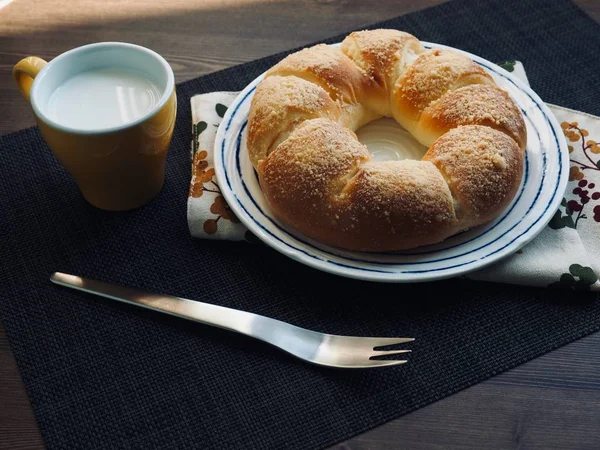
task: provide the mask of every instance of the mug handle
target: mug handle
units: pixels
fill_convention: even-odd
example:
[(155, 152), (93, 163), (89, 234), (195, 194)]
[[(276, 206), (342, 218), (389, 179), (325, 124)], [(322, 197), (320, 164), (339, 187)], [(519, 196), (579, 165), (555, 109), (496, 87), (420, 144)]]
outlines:
[(14, 66), (12, 72), (13, 78), (21, 93), (26, 98), (24, 99), (29, 100), (31, 86), (37, 74), (47, 65), (46, 61), (38, 57), (31, 56), (23, 59)]

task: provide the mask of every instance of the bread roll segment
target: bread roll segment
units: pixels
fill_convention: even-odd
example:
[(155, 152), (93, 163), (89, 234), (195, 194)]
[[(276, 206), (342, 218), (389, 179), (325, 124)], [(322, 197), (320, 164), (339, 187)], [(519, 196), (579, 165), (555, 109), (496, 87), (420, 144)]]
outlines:
[(339, 219), (335, 226), (339, 232), (331, 235), (335, 238), (331, 241), (320, 240), (331, 245), (362, 251), (388, 251), (392, 249), (408, 248), (440, 241), (457, 232), (459, 224), (454, 211), (454, 202), (449, 187), (437, 168), (429, 161), (404, 160), (365, 163), (347, 185), (341, 199), (336, 203)]
[(447, 50), (434, 49), (421, 54), (415, 61), (397, 80), (391, 93), (391, 106), (393, 117), (405, 128), (412, 133), (416, 126), (422, 112), (434, 101), (438, 99), (447, 92), (471, 84), (493, 84), (493, 80), (487, 72), (465, 55)]
[(273, 67), (266, 73), (266, 77), (273, 75), (287, 76), (292, 75), (319, 85), (330, 94), (333, 99), (348, 104), (362, 104), (366, 98), (366, 94), (384, 95), (386, 93), (377, 89), (376, 83), (358, 66), (338, 49), (325, 44), (318, 44), (289, 55)]
[(432, 162), (439, 170), (446, 180), (456, 202), (457, 216), (463, 228), (468, 228), (488, 222), (507, 206), (513, 198), (520, 184), (523, 168), (523, 160), (522, 153), (515, 141), (506, 134), (489, 127), (477, 125), (468, 125), (454, 128), (436, 140), (424, 156), (422, 160)]
[[(379, 30), (352, 32), (338, 48), (319, 44), (290, 55), (266, 73), (252, 100), (249, 117), (247, 145), (251, 161), (258, 173), (261, 188), (273, 212), (283, 223), (322, 243), (351, 250), (384, 252), (407, 249), (439, 242), (459, 232), (485, 223), (497, 217), (513, 199), (521, 182), (527, 137), (525, 124), (520, 111), (506, 92), (498, 87), (488, 73), (464, 54), (448, 50), (426, 50), (414, 36), (399, 30)], [(366, 147), (358, 141), (353, 131), (368, 122), (382, 116), (392, 116), (429, 150), (421, 161), (411, 160), (375, 162)]]
[(526, 145), (526, 128), (522, 117), (517, 107), (506, 92), (495, 85), (473, 84), (448, 92), (424, 110), (416, 127), (413, 132), (414, 137), (427, 147), (443, 134), (460, 125), (484, 125), (502, 131), (515, 140), (519, 147), (524, 150)]
[(353, 32), (343, 41), (340, 48), (342, 52), (350, 58), (371, 77), (383, 91), (381, 101), (368, 103), (372, 108), (382, 115), (390, 116), (389, 93), (396, 80), (403, 74), (406, 69), (425, 49), (415, 37), (403, 31), (380, 29), (378, 30)]
[(275, 213), (291, 226), (310, 237), (327, 242), (333, 242), (339, 231), (339, 220), (337, 200), (349, 179), (358, 171), (362, 163), (370, 158), (367, 148), (357, 140), (353, 132), (328, 119), (311, 119), (300, 124), (285, 141), (278, 146), (270, 155), (257, 166), (261, 188)]
[(371, 77), (338, 49), (324, 44), (320, 44), (315, 46), (301, 50), (288, 56), (273, 67), (265, 74), (266, 78), (277, 76), (283, 77), (292, 76), (303, 79), (320, 87), (330, 95), (331, 99), (338, 104), (342, 112), (340, 122), (345, 126), (352, 129), (356, 129), (372, 120), (378, 119), (382, 115), (374, 105), (387, 103), (387, 91), (378, 86)]
[(341, 115), (341, 110), (337, 103), (332, 100), (328, 93), (319, 86), (294, 76), (284, 77), (273, 76), (265, 79), (259, 85), (253, 98), (253, 106), (249, 113), (247, 145), (252, 163), (256, 167), (261, 160), (266, 159), (271, 151), (291, 133), (296, 126), (304, 120), (323, 117), (338, 121)]

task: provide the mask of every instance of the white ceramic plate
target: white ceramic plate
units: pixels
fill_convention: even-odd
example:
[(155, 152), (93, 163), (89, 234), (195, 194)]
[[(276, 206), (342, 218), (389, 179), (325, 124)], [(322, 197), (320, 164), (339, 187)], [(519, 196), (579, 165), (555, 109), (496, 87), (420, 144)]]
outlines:
[(520, 189), (509, 207), (493, 222), (447, 239), (443, 243), (395, 253), (368, 253), (347, 251), (323, 245), (289, 228), (275, 217), (261, 191), (256, 174), (248, 158), (245, 139), (250, 103), (258, 83), (263, 79), (262, 74), (244, 89), (229, 108), (218, 130), (215, 143), (215, 169), (222, 193), (232, 209), (245, 226), (265, 243), (293, 259), (318, 269), (343, 276), (374, 281), (399, 282), (419, 282), (456, 276), (481, 268), (515, 252), (536, 236), (551, 219), (563, 196), (568, 179), (568, 154), (567, 145), (558, 123), (543, 101), (526, 85), (507, 71), (480, 57), (450, 47), (423, 42), (426, 48), (446, 48), (464, 53), (487, 70), (499, 86), (508, 91), (523, 113), (527, 127), (528, 137), (524, 175)]

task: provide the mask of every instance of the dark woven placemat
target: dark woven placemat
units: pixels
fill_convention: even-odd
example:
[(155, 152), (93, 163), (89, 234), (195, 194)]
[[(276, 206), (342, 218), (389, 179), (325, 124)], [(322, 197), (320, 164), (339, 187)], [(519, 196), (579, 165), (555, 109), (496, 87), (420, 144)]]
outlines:
[[(46, 148), (36, 128), (0, 137), (0, 281), (3, 288), (0, 311), (45, 441), (49, 448), (319, 448), (332, 444), (453, 393), (600, 328), (600, 303), (580, 294), (456, 279), (420, 285), (375, 284), (334, 277), (298, 264), (268, 248), (242, 243), (191, 240), (185, 219), (189, 174), (190, 117), (189, 96), (202, 92), (239, 89), (283, 56), (278, 55), (180, 84), (177, 128), (167, 163), (167, 182), (161, 195), (148, 206), (130, 213), (110, 214), (96, 210), (83, 201), (71, 179)], [(533, 88), (546, 101), (599, 114), (600, 27), (566, 0), (459, 0), (379, 24), (409, 31), (422, 39), (462, 48), (493, 61), (518, 59), (524, 62)], [(237, 335), (53, 286), (47, 276), (58, 270), (244, 309), (331, 333), (416, 337), (410, 364), (389, 369), (366, 371), (336, 371), (305, 364), (269, 346)]]

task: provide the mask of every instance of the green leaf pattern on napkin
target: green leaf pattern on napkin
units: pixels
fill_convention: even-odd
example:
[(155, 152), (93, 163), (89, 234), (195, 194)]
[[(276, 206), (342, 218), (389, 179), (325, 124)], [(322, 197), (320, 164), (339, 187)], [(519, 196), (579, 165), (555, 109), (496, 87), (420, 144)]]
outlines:
[(572, 210), (571, 212), (564, 197), (560, 205), (565, 208), (564, 210), (564, 215), (560, 208), (558, 209), (549, 223), (549, 227), (553, 229), (560, 229), (566, 227), (572, 228), (576, 228), (575, 223), (572, 217)]
[(225, 113), (226, 112), (228, 108), (224, 105), (220, 103), (217, 103), (215, 107), (215, 109), (219, 117), (223, 118)]
[(513, 72), (516, 62), (515, 60), (508, 60), (497, 64), (498, 65), (509, 72)]
[(198, 151), (199, 147), (199, 136), (207, 127), (207, 123), (203, 121), (201, 121), (196, 124), (193, 125), (193, 135), (192, 139), (193, 145), (193, 154), (194, 154)]
[(578, 264), (573, 264), (569, 266), (569, 273), (563, 273), (558, 282), (551, 283), (548, 287), (554, 287), (570, 289), (580, 291), (590, 291), (590, 286), (597, 282), (598, 278), (592, 268)]

